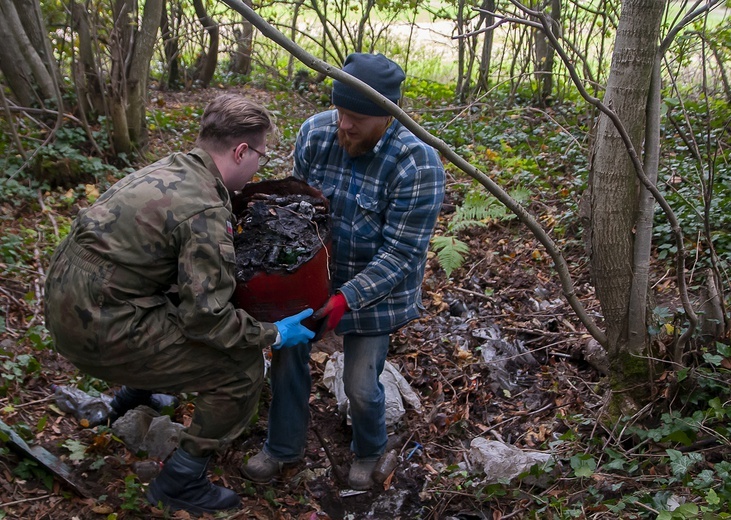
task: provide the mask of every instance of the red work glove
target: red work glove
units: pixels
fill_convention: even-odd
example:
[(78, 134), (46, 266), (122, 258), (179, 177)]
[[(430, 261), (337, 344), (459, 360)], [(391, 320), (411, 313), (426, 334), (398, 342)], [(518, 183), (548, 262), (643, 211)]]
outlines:
[(340, 321), (345, 312), (349, 310), (345, 297), (341, 293), (337, 293), (330, 297), (323, 307), (316, 311), (312, 317), (315, 321), (326, 317), (326, 332), (334, 329)]

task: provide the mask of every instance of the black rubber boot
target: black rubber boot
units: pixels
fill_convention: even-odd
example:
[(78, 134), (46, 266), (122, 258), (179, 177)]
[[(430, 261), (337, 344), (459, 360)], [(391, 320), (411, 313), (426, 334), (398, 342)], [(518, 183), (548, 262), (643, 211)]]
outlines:
[(212, 484), (206, 476), (206, 468), (210, 457), (194, 457), (179, 447), (164, 465), (162, 471), (150, 484), (146, 495), (149, 502), (156, 506), (161, 503), (163, 507), (173, 510), (183, 509), (194, 514), (199, 514), (205, 512), (214, 512), (238, 507), (240, 503), (240, 497), (233, 491), (223, 487)]
[(116, 392), (110, 404), (112, 409), (110, 416), (110, 420), (112, 423), (122, 416), (128, 411), (142, 405), (151, 406), (152, 391), (132, 388), (123, 385), (120, 390)]

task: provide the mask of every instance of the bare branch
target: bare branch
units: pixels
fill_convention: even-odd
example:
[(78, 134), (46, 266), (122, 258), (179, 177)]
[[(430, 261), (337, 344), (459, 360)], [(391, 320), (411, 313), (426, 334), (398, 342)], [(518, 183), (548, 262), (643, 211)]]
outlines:
[[(539, 20), (547, 37), (565, 64), (570, 75), (581, 96), (611, 120), (625, 146), (638, 178), (662, 208), (671, 226), (677, 247), (676, 260), (678, 291), (690, 325), (683, 338), (689, 337), (695, 329), (698, 319), (689, 299), (685, 277), (683, 233), (679, 223), (672, 209), (664, 197), (645, 173), (644, 167), (627, 131), (618, 115), (609, 107), (597, 98), (590, 95), (583, 86), (581, 79), (575, 69), (570, 62), (569, 58), (557, 37), (551, 29), (551, 21), (544, 13), (524, 8), (525, 12), (530, 14)], [(521, 6), (518, 2), (511, 0), (514, 5)], [(658, 59), (662, 56), (658, 53)]]
[(385, 109), (424, 142), (434, 147), (447, 159), (465, 173), (479, 182), (494, 196), (523, 222), (545, 248), (552, 259), (562, 284), (563, 293), (570, 305), (589, 332), (600, 344), (606, 345), (606, 336), (586, 311), (576, 295), (568, 266), (559, 248), (541, 226), (525, 208), (508, 194), (488, 176), (465, 160), (450, 148), (445, 142), (426, 131), (400, 108), (371, 87), (308, 53), (270, 25), (253, 10), (240, 0), (222, 0), (229, 6), (241, 14), (267, 37), (273, 40), (307, 66), (351, 86)]

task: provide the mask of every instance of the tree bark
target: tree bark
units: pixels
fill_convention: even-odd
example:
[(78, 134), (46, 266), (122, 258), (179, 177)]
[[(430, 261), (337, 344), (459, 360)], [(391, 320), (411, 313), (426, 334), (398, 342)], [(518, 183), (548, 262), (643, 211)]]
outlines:
[(50, 49), (47, 30), (43, 21), (40, 5), (38, 0), (14, 0), (15, 5), (23, 27), (33, 47), (36, 51), (45, 65), (54, 82), (58, 84), (61, 82), (61, 77), (56, 63)]
[(113, 11), (114, 27), (111, 34), (109, 49), (111, 65), (108, 88), (109, 92), (109, 108), (112, 125), (112, 141), (115, 154), (126, 154), (132, 152), (133, 146), (130, 136), (126, 110), (127, 103), (126, 74), (126, 66), (132, 39), (131, 29), (132, 25), (132, 15), (135, 11), (133, 0), (115, 0), (112, 7)]
[(74, 65), (78, 101), (81, 111), (87, 115), (92, 111), (98, 114), (106, 114), (104, 103), (104, 85), (97, 68), (97, 61), (91, 24), (89, 23), (88, 12), (83, 5), (73, 2), (71, 6), (72, 23), (78, 37), (78, 59)]
[(210, 37), (208, 51), (204, 56), (196, 78), (200, 82), (203, 87), (207, 87), (213, 79), (217, 63), (219, 40), (219, 31), (218, 26), (208, 15), (202, 0), (193, 0), (194, 7), (199, 20)]
[(34, 100), (33, 92), (32, 71), (21, 53), (19, 44), (13, 36), (8, 20), (4, 13), (4, 4), (6, 0), (0, 1), (0, 34), (5, 35), (3, 39), (3, 43), (0, 47), (0, 70), (12, 93), (14, 100), (21, 106), (27, 107), (31, 106)]
[[(555, 52), (549, 40), (542, 30), (535, 30), (535, 60), (536, 58), (535, 70), (536, 82), (538, 86), (536, 94), (536, 100), (539, 106), (547, 106), (553, 91), (553, 68)], [(547, 14), (552, 23), (551, 26), (557, 36), (560, 36), (561, 28), (561, 0), (551, 0)]]
[(115, 153), (131, 153), (135, 148), (140, 152), (147, 145), (146, 110), (148, 76), (150, 63), (162, 15), (163, 0), (146, 0), (141, 22), (137, 27), (137, 8), (134, 0), (117, 0), (113, 6), (115, 24), (110, 47), (111, 60), (110, 97), (110, 111), (113, 127), (112, 131)]
[[(174, 2), (164, 2), (161, 17), (161, 37), (164, 43), (164, 52), (167, 70), (167, 77), (165, 83), (166, 87), (170, 89), (178, 89), (180, 86), (180, 68), (179, 51), (178, 34), (180, 22), (180, 10), (178, 4)], [(168, 17), (168, 8), (171, 14)]]
[[(56, 98), (56, 84), (42, 57), (33, 45), (21, 21), (14, 3), (10, 0), (1, 0), (0, 5), (0, 10), (8, 31), (6, 40), (13, 40), (22, 59), (27, 65), (27, 69), (21, 68), (21, 72), (25, 73), (26, 82), (37, 95), (41, 103)], [(7, 42), (3, 42), (4, 47)]]
[[(486, 92), (489, 90), (489, 77), (494, 36), (494, 30), (485, 31), (480, 63), (478, 71), (478, 88)], [(495, 18), (493, 14), (487, 14), (495, 12), (495, 0), (483, 0), (480, 13), (481, 21), (481, 25), (484, 21), (484, 27), (489, 27), (493, 25)]]
[[(632, 265), (634, 242), (634, 228), (638, 214), (639, 185), (633, 164), (614, 124), (606, 115), (601, 114), (597, 126), (597, 135), (592, 157), (588, 191), (591, 225), (589, 250), (592, 275), (605, 320), (607, 335), (607, 349), (612, 371), (611, 380), (623, 389), (648, 383), (648, 362), (630, 355), (627, 349), (630, 292), (634, 275)], [(666, 0), (624, 0), (622, 7), (604, 103), (620, 118), (636, 150), (641, 150), (645, 131), (645, 116), (653, 68), (660, 35), (660, 24)], [(635, 396), (640, 401), (647, 396), (635, 392)]]
[(131, 140), (141, 149), (145, 148), (147, 144), (146, 112), (149, 68), (159, 28), (164, 0), (146, 0), (141, 24), (135, 36), (127, 78), (128, 101), (127, 114), (130, 136)]
[[(237, 29), (236, 49), (231, 61), (231, 68), (232, 72), (243, 75), (248, 75), (251, 71), (251, 60), (253, 49), (253, 26), (246, 18), (242, 17), (240, 29)], [(297, 14), (301, 4), (297, 3), (295, 7), (295, 11), (293, 19), (293, 26), (297, 21)], [(251, 8), (251, 0), (245, 0), (246, 4)]]

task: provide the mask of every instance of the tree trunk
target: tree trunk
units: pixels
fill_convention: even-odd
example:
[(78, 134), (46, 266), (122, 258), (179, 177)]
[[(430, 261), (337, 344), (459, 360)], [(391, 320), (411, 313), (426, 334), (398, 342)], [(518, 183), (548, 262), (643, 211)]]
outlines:
[(111, 64), (108, 88), (109, 92), (109, 108), (112, 125), (112, 141), (115, 154), (128, 154), (134, 149), (130, 137), (126, 111), (127, 103), (126, 76), (126, 65), (132, 37), (130, 30), (132, 26), (132, 14), (134, 10), (133, 0), (115, 0), (112, 5), (113, 11), (114, 27), (111, 34), (109, 48)]
[(213, 78), (217, 63), (219, 39), (219, 31), (218, 26), (208, 15), (202, 0), (193, 0), (194, 7), (199, 20), (209, 35), (210, 39), (208, 51), (204, 56), (196, 75), (196, 79), (200, 82), (202, 87), (208, 87)]
[[(591, 222), (589, 241), (592, 274), (605, 320), (608, 352), (612, 370), (611, 379), (613, 386), (624, 389), (637, 387), (649, 390), (649, 367), (646, 360), (629, 354), (627, 350), (629, 304), (633, 278), (634, 228), (638, 214), (639, 185), (630, 157), (613, 122), (602, 113), (597, 124), (597, 139), (594, 147), (587, 195)], [(624, 0), (622, 8), (604, 103), (619, 116), (636, 150), (641, 151), (645, 129), (645, 114), (665, 0)], [(631, 395), (640, 402), (649, 396), (638, 390)], [(645, 354), (649, 348), (645, 340)]]
[(375, 4), (375, 0), (366, 0), (365, 5), (362, 5), (362, 12), (357, 26), (356, 35), (356, 40), (354, 52), (363, 52), (364, 45), (365, 29), (367, 23), (370, 18), (371, 12)]
[[(304, 0), (296, 0), (292, 20), (292, 24), (290, 28), (290, 39), (294, 42), (296, 41), (297, 31), (297, 26), (299, 18), (299, 14)], [(288, 56), (287, 69), (287, 79), (291, 80), (294, 76), (294, 67), (295, 59), (291, 52)], [(253, 32), (253, 25), (244, 16), (243, 18), (249, 24)], [(250, 7), (252, 6), (245, 2), (245, 5)], [(249, 2), (251, 0), (245, 0)]]
[(103, 81), (98, 71), (92, 27), (89, 21), (87, 9), (81, 4), (73, 2), (71, 6), (71, 11), (73, 27), (77, 34), (78, 40), (78, 60), (74, 63), (75, 76), (74, 80), (76, 85), (79, 108), (87, 117), (92, 112), (99, 114), (105, 114)]
[[(535, 74), (537, 86), (536, 101), (539, 106), (547, 106), (553, 90), (553, 68), (555, 51), (545, 34), (541, 30), (537, 30), (535, 34)], [(551, 21), (554, 34), (558, 36), (561, 31), (561, 0), (551, 0), (550, 7), (545, 11)]]
[[(180, 18), (182, 11), (174, 0), (172, 3), (164, 2), (161, 17), (161, 37), (164, 44), (164, 53), (166, 62), (167, 74), (167, 78), (165, 84), (167, 88), (175, 90), (180, 88), (180, 69), (178, 33), (180, 25)], [(168, 16), (168, 7), (170, 11), (170, 16)]]
[(33, 91), (32, 72), (22, 55), (19, 44), (13, 36), (8, 20), (4, 13), (4, 0), (0, 2), (0, 34), (4, 35), (2, 45), (0, 45), (0, 70), (11, 91), (15, 102), (21, 106), (27, 107), (31, 106), (34, 100)]
[[(489, 91), (489, 77), (492, 54), (494, 35), (494, 30), (489, 30), (484, 33), (484, 39), (483, 43), (480, 63), (478, 73), (478, 88), (485, 92)], [(481, 11), (481, 26), (484, 22), (484, 27), (489, 27), (494, 24), (495, 16)], [(481, 8), (484, 11), (488, 11), (492, 14), (495, 10), (495, 0), (483, 0)]]
[(127, 75), (127, 87), (128, 97), (127, 116), (131, 141), (141, 149), (145, 148), (147, 144), (146, 112), (148, 79), (150, 63), (154, 50), (161, 18), (164, 0), (146, 0), (141, 24), (135, 35), (134, 44), (130, 51), (130, 63)]
[[(18, 46), (15, 50), (10, 51), (11, 57), (17, 49), (19, 56), (16, 54), (24, 64), (16, 68), (16, 72), (23, 72), (25, 76), (26, 88), (30, 86), (31, 92), (35, 93), (41, 104), (46, 100), (56, 100), (57, 103), (61, 101), (56, 99), (56, 84), (42, 57), (32, 43), (21, 21), (17, 10), (12, 0), (0, 0), (0, 15), (4, 18), (3, 23), (7, 30), (2, 46)], [(12, 69), (12, 63), (3, 63), (3, 70), (7, 68)]]
[(43, 20), (40, 5), (38, 0), (14, 0), (18, 14), (24, 29), (33, 47), (40, 57), (56, 84), (60, 84), (62, 79), (51, 51), (48, 39), (48, 33)]
[(465, 97), (466, 84), (468, 84), (468, 78), (465, 77), (466, 45), (465, 39), (461, 36), (465, 33), (465, 23), (464, 16), (465, 4), (464, 0), (459, 0), (457, 8), (456, 29), (459, 37), (457, 41), (458, 49), (458, 61), (457, 68), (458, 74), (455, 94), (458, 99), (463, 101)]
[(111, 40), (110, 51), (112, 64), (109, 88), (110, 92), (110, 110), (113, 128), (113, 141), (116, 153), (129, 153), (136, 149), (141, 152), (147, 144), (146, 113), (146, 102), (149, 67), (162, 15), (163, 0), (146, 0), (140, 27), (136, 23), (138, 16), (135, 0), (117, 0), (113, 6), (115, 24)]
[[(253, 26), (246, 18), (242, 17), (240, 28), (236, 30), (236, 49), (231, 61), (231, 71), (238, 74), (247, 75), (251, 73), (251, 58), (253, 50)], [(293, 26), (297, 21), (297, 15), (301, 3), (296, 3), (293, 21)], [(243, 0), (247, 6), (251, 7), (251, 0)]]

